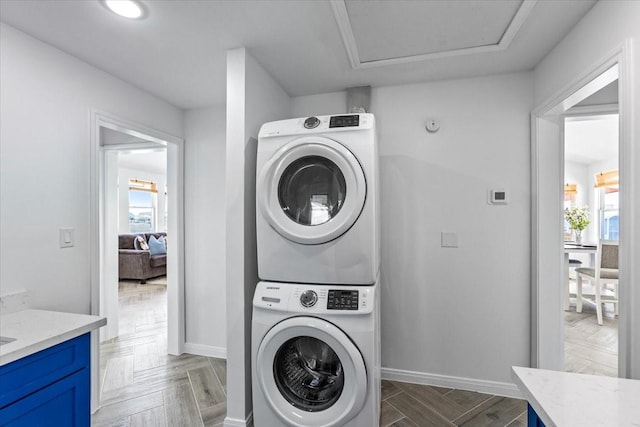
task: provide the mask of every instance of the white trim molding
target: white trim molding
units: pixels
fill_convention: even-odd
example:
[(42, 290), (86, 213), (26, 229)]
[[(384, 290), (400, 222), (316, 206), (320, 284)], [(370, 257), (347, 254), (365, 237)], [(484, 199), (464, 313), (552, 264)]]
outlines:
[(425, 385), (477, 392), (522, 399), (523, 396), (517, 386), (513, 383), (507, 383), (459, 377), (425, 373), (389, 368), (381, 368), (382, 379)]
[(229, 418), (230, 417), (225, 418), (224, 422), (223, 423), (223, 427), (253, 427), (253, 412), (251, 412), (248, 416), (246, 420), (241, 419)]
[(194, 343), (186, 342), (184, 344), (184, 352), (190, 354), (209, 357), (221, 359), (227, 359), (227, 352), (226, 348), (206, 345)]
[(533, 9), (538, 0), (524, 0), (503, 34), (498, 43), (467, 48), (463, 48), (437, 52), (399, 57), (367, 61), (361, 61), (358, 50), (345, 1), (346, 0), (331, 0), (331, 6), (342, 37), (345, 48), (351, 65), (353, 69), (373, 68), (383, 66), (424, 61), (449, 57), (506, 50), (509, 46)]

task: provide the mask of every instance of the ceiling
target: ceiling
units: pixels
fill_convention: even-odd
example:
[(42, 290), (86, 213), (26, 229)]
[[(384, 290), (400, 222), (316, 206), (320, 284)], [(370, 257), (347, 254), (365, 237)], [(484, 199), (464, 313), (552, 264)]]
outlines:
[[(167, 165), (167, 152), (166, 147), (153, 142), (104, 127), (100, 127), (100, 144), (103, 146), (120, 146), (118, 150), (118, 166), (121, 168), (146, 172), (162, 175), (166, 175)], [(128, 145), (132, 148), (124, 147)]]
[(585, 165), (589, 165), (618, 157), (619, 136), (618, 119), (618, 114), (598, 114), (600, 115), (580, 116), (567, 118), (565, 124), (565, 160)]
[(147, 172), (160, 175), (166, 175), (167, 161), (166, 148), (149, 150), (120, 151), (118, 154), (118, 167), (138, 171)]
[(149, 13), (145, 20), (132, 21), (112, 15), (96, 0), (2, 0), (0, 4), (0, 20), (184, 109), (224, 105), (226, 90), (226, 51), (245, 46), (291, 97), (339, 91), (348, 87), (366, 85), (376, 86), (468, 77), (531, 70), (563, 38), (594, 4), (596, 0), (511, 0), (507, 1), (475, 0), (420, 1), (406, 0), (383, 1), (327, 0), (141, 0)]

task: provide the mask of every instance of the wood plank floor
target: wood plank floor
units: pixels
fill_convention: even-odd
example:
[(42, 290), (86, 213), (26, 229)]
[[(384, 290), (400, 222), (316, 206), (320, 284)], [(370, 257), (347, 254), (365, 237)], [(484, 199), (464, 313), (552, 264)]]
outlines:
[[(221, 426), (226, 413), (226, 360), (191, 355), (171, 356), (166, 354), (166, 282), (162, 280), (149, 280), (145, 285), (130, 281), (120, 283), (120, 308), (121, 336), (101, 345), (102, 392), (101, 407), (92, 418), (92, 425), (98, 427), (164, 426), (169, 427)], [(472, 392), (389, 381), (383, 381), (380, 426), (481, 426), (526, 426), (526, 401)]]
[(120, 317), (120, 337), (101, 344), (102, 391), (101, 407), (92, 418), (92, 425), (97, 427), (108, 426), (119, 427), (152, 426), (221, 426), (226, 414), (226, 361), (187, 354), (176, 356), (167, 355), (166, 278), (148, 281), (144, 286), (134, 281), (121, 282), (119, 287)]
[(565, 333), (564, 337), (565, 349), (565, 371), (587, 374), (618, 377), (618, 318), (614, 315), (612, 304), (605, 304), (603, 314), (603, 325), (597, 325), (595, 306), (588, 304), (583, 304), (583, 313), (576, 313), (575, 304), (571, 303), (569, 311), (565, 311), (564, 318)]

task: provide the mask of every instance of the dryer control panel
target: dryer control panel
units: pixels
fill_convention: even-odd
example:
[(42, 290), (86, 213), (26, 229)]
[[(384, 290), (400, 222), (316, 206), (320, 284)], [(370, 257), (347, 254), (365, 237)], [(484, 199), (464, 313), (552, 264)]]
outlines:
[[(367, 113), (359, 113), (357, 114), (348, 114), (328, 115), (310, 116), (264, 123), (260, 129), (259, 134), (259, 138), (264, 145), (265, 139), (272, 138), (277, 138), (287, 136), (296, 136), (321, 134), (328, 135), (335, 135), (335, 138), (341, 138), (336, 134), (350, 134), (356, 132), (360, 135), (366, 135), (366, 132), (375, 133), (375, 118), (373, 114)], [(359, 137), (357, 138), (366, 138), (366, 136)]]
[(332, 116), (330, 117), (329, 128), (346, 127), (355, 127), (359, 126), (359, 122), (360, 116), (356, 114), (357, 115), (350, 115)]
[(270, 310), (283, 311), (294, 313), (332, 314), (354, 315), (371, 313), (374, 308), (376, 285), (358, 286), (314, 285), (290, 283), (259, 282), (256, 288), (253, 301), (254, 307)]

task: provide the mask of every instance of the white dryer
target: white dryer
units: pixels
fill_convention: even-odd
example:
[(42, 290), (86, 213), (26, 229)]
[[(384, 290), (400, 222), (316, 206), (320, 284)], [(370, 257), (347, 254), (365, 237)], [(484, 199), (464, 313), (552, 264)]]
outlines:
[(253, 418), (255, 427), (338, 427), (370, 427), (379, 425), (380, 401), (380, 357), (379, 306), (376, 286), (345, 286), (290, 284), (259, 282), (253, 299), (252, 340), (252, 376)]
[(266, 123), (260, 129), (257, 156), (257, 209), (256, 218), (258, 273), (261, 280), (284, 282), (369, 285), (376, 282), (379, 266), (378, 166), (375, 121), (373, 114), (352, 114), (303, 118)]

